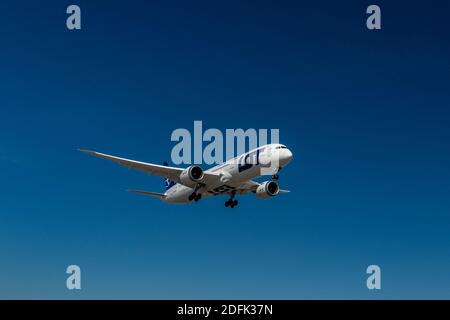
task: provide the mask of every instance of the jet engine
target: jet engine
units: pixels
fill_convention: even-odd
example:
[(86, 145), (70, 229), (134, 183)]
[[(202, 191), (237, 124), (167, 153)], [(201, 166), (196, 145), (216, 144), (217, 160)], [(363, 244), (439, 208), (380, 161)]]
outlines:
[(277, 182), (273, 181), (267, 181), (263, 183), (256, 189), (256, 197), (261, 198), (267, 198), (275, 196), (279, 193), (279, 187)]
[(200, 182), (203, 179), (204, 173), (202, 168), (198, 166), (194, 165), (183, 170), (181, 174), (180, 175), (180, 180), (181, 184), (191, 187), (195, 187), (199, 181)]

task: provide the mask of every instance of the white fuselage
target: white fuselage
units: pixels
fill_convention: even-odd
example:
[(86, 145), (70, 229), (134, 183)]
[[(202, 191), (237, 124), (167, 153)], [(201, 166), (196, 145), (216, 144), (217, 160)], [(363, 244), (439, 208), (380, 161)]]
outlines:
[[(278, 169), (287, 165), (292, 158), (292, 152), (282, 144), (269, 144), (264, 146), (254, 149), (244, 154), (216, 166), (205, 171), (221, 175), (221, 180), (212, 185), (208, 185), (208, 188), (202, 187), (196, 191), (203, 198), (224, 193), (228, 194), (234, 191), (245, 182), (259, 177), (263, 175), (272, 175), (270, 168)], [(193, 193), (194, 189), (178, 183), (169, 189), (161, 200), (170, 203), (190, 203), (189, 196)]]

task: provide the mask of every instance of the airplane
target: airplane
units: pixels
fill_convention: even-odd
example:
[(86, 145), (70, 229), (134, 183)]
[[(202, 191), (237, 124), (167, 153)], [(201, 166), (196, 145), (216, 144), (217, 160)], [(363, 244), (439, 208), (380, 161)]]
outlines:
[[(127, 167), (165, 178), (166, 192), (162, 193), (138, 190), (127, 190), (127, 191), (143, 195), (155, 197), (166, 203), (187, 203), (196, 202), (203, 198), (219, 195), (228, 195), (229, 199), (225, 203), (225, 207), (233, 208), (239, 204), (234, 196), (249, 193), (255, 194), (257, 198), (270, 198), (282, 193), (286, 193), (290, 191), (280, 189), (277, 181), (279, 177), (278, 172), (292, 160), (293, 154), (284, 144), (266, 144), (204, 171), (199, 165), (192, 165), (187, 168), (169, 167), (166, 161), (163, 165), (152, 164), (118, 157), (93, 151), (79, 149), (79, 151), (118, 163)], [(263, 169), (274, 167), (272, 179), (261, 183), (251, 180), (262, 176)]]

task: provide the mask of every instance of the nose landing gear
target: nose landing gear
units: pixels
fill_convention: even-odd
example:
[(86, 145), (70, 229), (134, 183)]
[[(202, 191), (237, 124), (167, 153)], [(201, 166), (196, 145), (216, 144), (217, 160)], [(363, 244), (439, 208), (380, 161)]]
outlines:
[(279, 167), (275, 174), (272, 175), (272, 179), (274, 180), (278, 180), (279, 178), (278, 172), (280, 172), (282, 168), (283, 167)]

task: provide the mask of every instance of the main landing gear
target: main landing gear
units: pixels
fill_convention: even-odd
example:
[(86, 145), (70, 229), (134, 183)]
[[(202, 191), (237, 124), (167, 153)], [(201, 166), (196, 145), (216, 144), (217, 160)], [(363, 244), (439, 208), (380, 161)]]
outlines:
[(200, 189), (201, 185), (197, 185), (195, 188), (193, 193), (188, 196), (189, 201), (190, 201), (194, 200), (195, 202), (199, 201), (202, 197), (203, 196), (199, 193), (196, 192)]
[(233, 208), (238, 205), (238, 200), (236, 200), (234, 199), (235, 193), (232, 193), (230, 198), (226, 201), (224, 205), (226, 206), (224, 207), (229, 207)]
[(235, 208), (233, 207), (238, 205), (238, 200), (232, 200), (231, 198), (227, 200), (224, 205), (226, 206), (224, 207), (228, 207), (228, 206), (232, 208)]
[(195, 193), (193, 193), (188, 197), (189, 201), (195, 200), (194, 201), (196, 202), (200, 200), (202, 196), (202, 195), (198, 193), (198, 194), (194, 192)]

